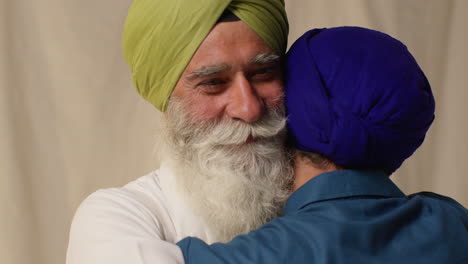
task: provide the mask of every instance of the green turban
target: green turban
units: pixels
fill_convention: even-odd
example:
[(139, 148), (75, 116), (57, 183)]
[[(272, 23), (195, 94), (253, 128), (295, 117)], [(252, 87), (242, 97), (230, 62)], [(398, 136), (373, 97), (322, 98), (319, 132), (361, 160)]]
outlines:
[(199, 46), (211, 30), (225, 10), (229, 10), (253, 30), (279, 55), (283, 55), (286, 49), (288, 30), (288, 24), (284, 6), (284, 0), (135, 0), (130, 8), (124, 29), (123, 38), (124, 57), (131, 70), (134, 84), (139, 94), (140, 94), (162, 112), (166, 111), (166, 104), (181, 75)]

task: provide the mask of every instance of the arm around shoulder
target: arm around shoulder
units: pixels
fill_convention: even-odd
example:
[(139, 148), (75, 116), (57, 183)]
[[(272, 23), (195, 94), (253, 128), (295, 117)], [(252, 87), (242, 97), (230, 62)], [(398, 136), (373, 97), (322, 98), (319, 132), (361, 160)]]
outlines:
[(241, 263), (246, 264), (289, 263), (293, 256), (300, 258), (299, 254), (293, 255), (297, 248), (296, 241), (292, 240), (288, 229), (280, 219), (276, 219), (271, 222), (258, 229), (247, 234), (238, 236), (228, 243), (216, 243), (209, 245), (197, 238), (192, 237), (188, 237), (176, 243), (182, 251), (186, 264), (200, 264), (204, 263), (217, 264), (234, 264)]

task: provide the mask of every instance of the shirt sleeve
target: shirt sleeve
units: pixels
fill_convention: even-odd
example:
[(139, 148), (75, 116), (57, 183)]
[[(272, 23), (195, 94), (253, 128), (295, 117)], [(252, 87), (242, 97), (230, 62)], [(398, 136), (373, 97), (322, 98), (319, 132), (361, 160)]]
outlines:
[(236, 264), (240, 263), (247, 264), (254, 264), (289, 263), (288, 259), (293, 257), (288, 255), (293, 252), (296, 245), (289, 237), (288, 232), (280, 221), (275, 221), (267, 224), (259, 229), (252, 232), (246, 235), (242, 235), (238, 236), (228, 243), (217, 243), (209, 245), (197, 238), (191, 237), (185, 238), (176, 244), (181, 248), (186, 264), (200, 264), (204, 263), (217, 264)]
[(91, 195), (81, 204), (74, 217), (71, 227), (66, 264), (156, 264), (160, 263), (177, 264), (184, 264), (183, 257), (180, 250), (175, 244), (164, 240), (164, 227), (158, 219), (138, 200), (119, 192), (109, 192), (102, 190)]

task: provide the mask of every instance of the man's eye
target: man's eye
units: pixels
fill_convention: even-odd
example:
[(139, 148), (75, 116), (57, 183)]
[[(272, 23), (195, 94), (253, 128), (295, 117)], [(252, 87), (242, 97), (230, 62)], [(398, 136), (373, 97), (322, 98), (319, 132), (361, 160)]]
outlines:
[(211, 80), (204, 81), (198, 84), (199, 87), (201, 91), (207, 94), (218, 94), (225, 90), (225, 87), (226, 81), (222, 79), (209, 79)]
[(252, 72), (251, 77), (252, 80), (264, 81), (265, 80), (266, 81), (276, 77), (277, 74), (279, 74), (277, 68), (278, 67), (266, 67)]
[(268, 67), (270, 68), (265, 68), (261, 69), (254, 73), (257, 74), (263, 74), (275, 72), (273, 71), (276, 70), (272, 67)]
[(224, 80), (218, 79), (211, 79), (213, 80), (204, 81), (199, 84), (199, 85), (206, 86), (215, 86), (220, 85), (225, 83)]

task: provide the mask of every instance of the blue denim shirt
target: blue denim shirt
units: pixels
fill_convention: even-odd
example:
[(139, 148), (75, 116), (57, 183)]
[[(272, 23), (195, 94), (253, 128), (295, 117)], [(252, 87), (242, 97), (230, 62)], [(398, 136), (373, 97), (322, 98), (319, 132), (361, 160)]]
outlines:
[(196, 238), (186, 238), (177, 243), (182, 250), (186, 264), (245, 263), (286, 263), (290, 264), (301, 263), (358, 263), (401, 264), (406, 263), (443, 264), (468, 264), (468, 210), (450, 198), (431, 193), (419, 193), (406, 197), (383, 172), (373, 171), (342, 170), (322, 174), (312, 179), (292, 194), (286, 204), (284, 215), (245, 235), (238, 236), (228, 243), (217, 243), (209, 245)]

